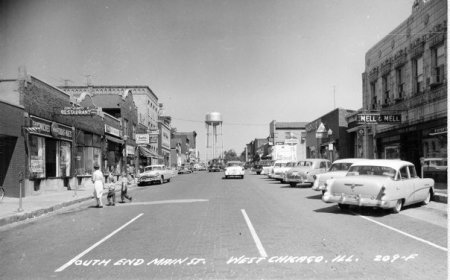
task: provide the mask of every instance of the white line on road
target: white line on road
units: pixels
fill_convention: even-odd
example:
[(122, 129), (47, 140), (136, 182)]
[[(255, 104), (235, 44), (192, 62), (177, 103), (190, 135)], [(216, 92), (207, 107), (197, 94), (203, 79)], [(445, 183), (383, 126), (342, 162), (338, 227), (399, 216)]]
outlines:
[(267, 258), (268, 255), (267, 254), (251, 222), (249, 218), (246, 213), (245, 209), (241, 209), (241, 211), (248, 226), (256, 245), (261, 257)]
[(210, 200), (206, 199), (181, 199), (177, 200), (169, 200), (157, 201), (137, 202), (128, 203), (120, 204), (115, 204), (117, 205), (124, 206), (128, 206), (147, 205), (166, 204), (175, 203), (186, 203), (203, 202), (207, 202)]
[(418, 237), (412, 235), (397, 229), (379, 222), (369, 218), (365, 217), (353, 212), (356, 215), (362, 218), (389, 229), (397, 232), (406, 236), (414, 239), (437, 248), (446, 252), (448, 252), (448, 249), (444, 247), (438, 245), (431, 242)]
[(142, 213), (137, 216), (125, 224), (108, 235), (78, 255), (68, 262), (62, 266), (55, 270), (55, 272), (60, 272), (62, 271), (71, 265), (86, 254), (105, 241), (124, 228), (136, 220), (144, 214)]

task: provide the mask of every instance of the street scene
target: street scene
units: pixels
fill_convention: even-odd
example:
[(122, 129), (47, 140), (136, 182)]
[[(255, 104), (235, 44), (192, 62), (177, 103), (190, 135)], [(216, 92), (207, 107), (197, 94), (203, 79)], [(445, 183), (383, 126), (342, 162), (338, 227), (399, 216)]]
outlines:
[(448, 279), (448, 112), (447, 35), (448, 5), (446, 0), (316, 0), (171, 1), (55, 0), (0, 0), (0, 83), (0, 279)]
[(9, 258), (2, 258), (2, 278), (9, 279), (33, 278), (38, 279), (84, 279), (88, 278), (107, 279), (426, 279), (447, 279), (447, 215), (445, 204), (433, 202), (425, 206), (416, 205), (408, 207), (396, 216), (387, 210), (353, 209), (343, 212), (334, 204), (324, 203), (318, 193), (309, 188), (294, 188), (262, 175), (247, 173), (244, 179), (224, 179), (223, 173), (198, 172), (177, 176), (167, 184), (156, 184), (131, 190), (133, 201), (99, 209), (93, 207), (96, 203), (91, 199), (29, 222), (23, 222), (15, 227), (7, 226), (2, 228), (2, 254)]

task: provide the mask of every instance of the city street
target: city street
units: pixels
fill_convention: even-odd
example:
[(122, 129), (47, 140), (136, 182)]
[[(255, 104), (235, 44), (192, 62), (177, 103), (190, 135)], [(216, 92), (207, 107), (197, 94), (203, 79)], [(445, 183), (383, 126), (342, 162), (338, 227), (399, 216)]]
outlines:
[(29, 221), (0, 228), (0, 278), (5, 279), (255, 279), (447, 279), (447, 205), (433, 202), (428, 205), (407, 207), (399, 215), (381, 210), (352, 208), (347, 212), (341, 211), (336, 205), (323, 203), (320, 193), (308, 188), (295, 188), (247, 171), (244, 179), (223, 179), (223, 172), (211, 173), (204, 171), (174, 177), (168, 184), (141, 186), (132, 192), (133, 202), (97, 209), (93, 200), (60, 210), (49, 215)]

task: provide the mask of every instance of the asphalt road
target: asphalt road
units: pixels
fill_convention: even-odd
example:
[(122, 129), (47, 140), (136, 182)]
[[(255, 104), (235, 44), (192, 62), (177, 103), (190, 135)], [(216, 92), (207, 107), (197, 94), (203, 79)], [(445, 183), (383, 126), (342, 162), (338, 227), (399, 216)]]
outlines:
[(447, 208), (432, 202), (426, 206), (410, 206), (399, 214), (370, 209), (354, 209), (344, 213), (336, 205), (322, 203), (319, 193), (307, 188), (293, 188), (259, 175), (247, 174), (244, 179), (222, 179), (223, 173), (198, 172), (193, 174), (179, 175), (166, 184), (141, 187), (132, 193), (134, 202), (98, 209), (93, 207), (94, 201), (68, 208), (38, 219), (0, 229), (0, 279), (254, 279), (447, 279)]

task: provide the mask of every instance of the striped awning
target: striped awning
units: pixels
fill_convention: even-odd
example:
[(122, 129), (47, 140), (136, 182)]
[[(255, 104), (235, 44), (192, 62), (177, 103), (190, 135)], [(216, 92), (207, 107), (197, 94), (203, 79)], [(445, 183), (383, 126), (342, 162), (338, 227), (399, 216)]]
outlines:
[(148, 149), (142, 146), (139, 146), (139, 152), (141, 156), (148, 157), (154, 157), (153, 153)]

